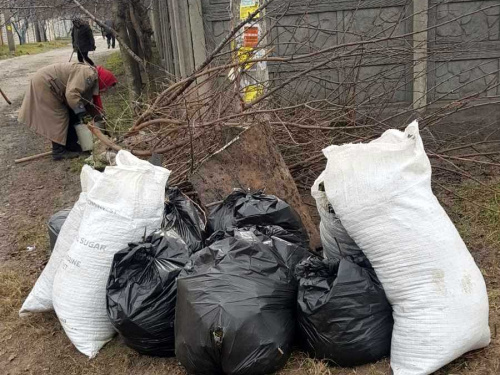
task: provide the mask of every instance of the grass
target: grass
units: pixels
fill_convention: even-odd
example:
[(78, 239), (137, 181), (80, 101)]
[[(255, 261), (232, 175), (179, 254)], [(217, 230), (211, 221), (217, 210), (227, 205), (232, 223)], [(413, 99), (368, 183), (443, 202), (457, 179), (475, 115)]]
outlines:
[(8, 45), (0, 46), (0, 59), (4, 59), (26, 55), (32, 55), (49, 51), (50, 50), (60, 48), (67, 47), (70, 42), (70, 39), (56, 39), (58, 40), (48, 42), (32, 43), (21, 45), (16, 45), (16, 50), (12, 55), (9, 51)]
[(110, 70), (117, 76), (124, 76), (125, 74), (125, 70), (124, 65), (120, 51), (116, 51), (111, 54), (107, 57), (105, 59), (102, 63), (103, 66)]
[(106, 114), (108, 131), (109, 129), (113, 135), (121, 135), (131, 127), (133, 122), (132, 109), (129, 103), (129, 93), (125, 74), (125, 70), (122, 58), (121, 53), (118, 51), (111, 54), (98, 63), (113, 72), (118, 80), (118, 84), (110, 91), (102, 95), (103, 104)]
[(70, 160), (70, 163), (69, 170), (73, 173), (79, 174), (81, 171), (84, 165), (89, 163), (86, 162), (87, 156), (83, 156)]
[(46, 223), (40, 220), (36, 220), (38, 221), (32, 223), (32, 227), (21, 230), (18, 233), (17, 241), (18, 247), (17, 251), (26, 251), (27, 247), (31, 246), (35, 246), (38, 248), (48, 248), (49, 244), (46, 231)]
[[(127, 131), (133, 125), (133, 110), (130, 104), (130, 100), (129, 89), (127, 85), (125, 69), (121, 54), (118, 50), (105, 58), (97, 62), (113, 72), (118, 79), (118, 84), (114, 89), (102, 96), (103, 104), (106, 112), (106, 116), (108, 123), (108, 128), (114, 136), (119, 136)], [(164, 82), (165, 74), (161, 68), (161, 61), (159, 53), (156, 47), (153, 47), (153, 56), (151, 64), (155, 67), (151, 72), (150, 81), (152, 91), (157, 90), (161, 87), (158, 82)]]
[(0, 319), (5, 320), (11, 318), (12, 313), (16, 310), (24, 294), (23, 286), (27, 285), (21, 279), (20, 275), (17, 272), (10, 270), (4, 272), (0, 272), (0, 299), (2, 302), (0, 305)]
[(367, 375), (385, 375), (389, 373), (389, 361), (385, 359), (376, 363), (358, 367), (351, 369), (333, 367), (322, 361), (315, 360), (300, 352), (296, 352), (290, 359), (286, 366), (278, 375), (346, 375), (350, 374)]
[(451, 204), (448, 203), (448, 212), (482, 272), (486, 280), (490, 306), (490, 326), (492, 333), (492, 342), (488, 348), (467, 354), (436, 373), (440, 375), (451, 374), (500, 374), (500, 341), (496, 332), (500, 322), (500, 265), (499, 261), (500, 245), (500, 180), (495, 179), (489, 182), (486, 187), (476, 183), (464, 183), (451, 189), (463, 199), (457, 199), (457, 197), (439, 197), (443, 200), (451, 199)]
[[(24, 319), (17, 318), (17, 312), (39, 273), (42, 267), (34, 270), (33, 263), (37, 263), (29, 253), (24, 252), (15, 269), (0, 268), (0, 320), (0, 340), (4, 349), (0, 353), (0, 365), (7, 363), (6, 371), (11, 369), (33, 373), (48, 371), (52, 374), (133, 374), (137, 373), (154, 375), (165, 374), (179, 375), (185, 373), (175, 359), (154, 358), (139, 355), (128, 348), (117, 338), (103, 348), (97, 358), (91, 361), (76, 351), (64, 334), (54, 314), (40, 314)], [(462, 200), (450, 195), (440, 197), (447, 202), (449, 213), (483, 272), (488, 288), (490, 300), (490, 320), (493, 337), (491, 345), (486, 349), (469, 353), (437, 372), (437, 375), (453, 374), (458, 375), (491, 375), (500, 373), (500, 342), (495, 332), (495, 328), (500, 322), (500, 269), (497, 256), (500, 251), (500, 212), (499, 196), (494, 190), (500, 191), (500, 181), (493, 181), (488, 184), (488, 189), (477, 184), (463, 184), (454, 188), (455, 192), (467, 199)], [(385, 359), (377, 363), (350, 369), (336, 368), (315, 360), (300, 352), (296, 352), (279, 375), (384, 375), (389, 373), (389, 360)], [(41, 243), (40, 237), (46, 236), (46, 228), (38, 221), (31, 226), (25, 225), (32, 233), (19, 232), (18, 242), (20, 247), (36, 242)], [(496, 212), (484, 209), (480, 206), (485, 206)]]
[[(460, 187), (456, 193), (466, 199), (456, 201), (453, 214), (458, 223), (457, 226), (465, 240), (471, 243), (477, 248), (484, 248), (489, 247), (500, 248), (500, 180), (490, 184), (489, 187), (492, 191), (485, 191), (484, 187), (478, 184), (467, 184)], [(463, 215), (467, 212), (467, 216)]]

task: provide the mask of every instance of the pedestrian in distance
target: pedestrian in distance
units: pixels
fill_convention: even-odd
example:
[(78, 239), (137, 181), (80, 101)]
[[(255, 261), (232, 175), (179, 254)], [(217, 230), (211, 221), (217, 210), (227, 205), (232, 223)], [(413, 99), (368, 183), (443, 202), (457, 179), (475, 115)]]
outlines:
[(104, 28), (103, 26), (102, 30), (103, 36), (105, 36), (107, 40), (108, 49), (112, 48), (115, 49), (116, 39), (115, 35), (114, 34), (110, 29), (114, 29), (114, 24), (112, 20), (107, 20), (106, 19), (105, 24), (108, 28)]
[(104, 114), (100, 93), (104, 92), (116, 85), (118, 79), (108, 70), (100, 66), (94, 67), (86, 64), (76, 63), (60, 63), (47, 66), (37, 71), (32, 79), (23, 101), (19, 114), (18, 120), (36, 132), (52, 142), (52, 156), (54, 160), (68, 159), (78, 157), (82, 151), (78, 141), (75, 125), (82, 123), (85, 118), (90, 117), (94, 120), (96, 126), (104, 130), (105, 126), (102, 122)]
[(96, 49), (95, 41), (92, 30), (88, 22), (80, 18), (76, 18), (72, 20), (73, 24), (72, 33), (71, 31), (73, 49), (77, 54), (79, 63), (84, 61), (93, 66), (95, 65), (93, 61), (89, 58), (88, 53), (91, 51), (95, 51)]

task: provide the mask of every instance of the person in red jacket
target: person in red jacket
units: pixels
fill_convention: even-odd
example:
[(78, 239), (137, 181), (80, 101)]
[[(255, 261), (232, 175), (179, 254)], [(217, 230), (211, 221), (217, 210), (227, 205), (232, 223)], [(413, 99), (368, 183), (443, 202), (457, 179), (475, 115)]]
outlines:
[(98, 109), (101, 114), (103, 114), (103, 107), (100, 95), (101, 92), (104, 92), (115, 86), (117, 84), (117, 80), (112, 72), (106, 69), (101, 66), (97, 66), (98, 77), (99, 81), (99, 94), (93, 96), (93, 100), (94, 106)]

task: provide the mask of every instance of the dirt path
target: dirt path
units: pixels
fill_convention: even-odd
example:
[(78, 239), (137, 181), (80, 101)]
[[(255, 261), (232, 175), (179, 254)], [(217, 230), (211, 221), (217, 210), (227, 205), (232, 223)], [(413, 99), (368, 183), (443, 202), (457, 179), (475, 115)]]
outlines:
[[(72, 205), (76, 200), (80, 191), (79, 180), (79, 165), (73, 161), (54, 162), (50, 157), (28, 163), (17, 165), (13, 161), (21, 157), (36, 154), (50, 149), (50, 143), (17, 122), (17, 113), (31, 76), (40, 68), (52, 63), (67, 62), (71, 53), (71, 47), (36, 55), (19, 57), (0, 61), (0, 82), (2, 88), (14, 104), (9, 107), (0, 97), (0, 287), (0, 369), (0, 374), (37, 373), (51, 373), (61, 346), (67, 344), (58, 337), (64, 337), (54, 316), (47, 317), (49, 321), (43, 333), (29, 328), (38, 320), (21, 321), (17, 316), (19, 305), (31, 287), (47, 261), (48, 238), (46, 225), (49, 217), (58, 210)], [(97, 52), (92, 57), (104, 56), (109, 53), (105, 41), (98, 37), (97, 42)], [(49, 350), (53, 350), (53, 356), (45, 361), (38, 360)], [(30, 346), (38, 340), (37, 350)], [(35, 246), (34, 250), (28, 252), (27, 246)], [(71, 373), (68, 371), (62, 370), (55, 373)], [(54, 338), (53, 331), (60, 333)]]

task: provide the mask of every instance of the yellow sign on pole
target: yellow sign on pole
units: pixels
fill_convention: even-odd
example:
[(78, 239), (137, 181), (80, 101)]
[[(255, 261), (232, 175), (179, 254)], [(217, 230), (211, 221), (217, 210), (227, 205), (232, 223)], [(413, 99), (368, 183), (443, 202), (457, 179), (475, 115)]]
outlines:
[[(259, 0), (242, 0), (240, 4), (240, 19), (243, 20), (247, 19), (253, 13), (258, 10), (259, 6)], [(257, 15), (258, 19), (259, 15)]]
[[(242, 72), (240, 82), (240, 88), (243, 101), (247, 103), (254, 101), (263, 94), (264, 90), (263, 82), (267, 81), (266, 75), (267, 71), (265, 64), (252, 63), (251, 61), (262, 56), (264, 52), (263, 48), (259, 46), (261, 38), (263, 34), (261, 20), (258, 20), (262, 14), (260, 12), (256, 16), (254, 21), (249, 22), (249, 24), (244, 26), (242, 33), (238, 35), (234, 46), (236, 50), (236, 57), (241, 64), (239, 69)], [(243, 21), (247, 20), (249, 16), (257, 11), (260, 6), (260, 0), (240, 0), (240, 20)]]
[(260, 83), (255, 85), (250, 85), (245, 87), (244, 90), (244, 101), (248, 103), (249, 102), (251, 102), (256, 99), (263, 94), (263, 87)]

